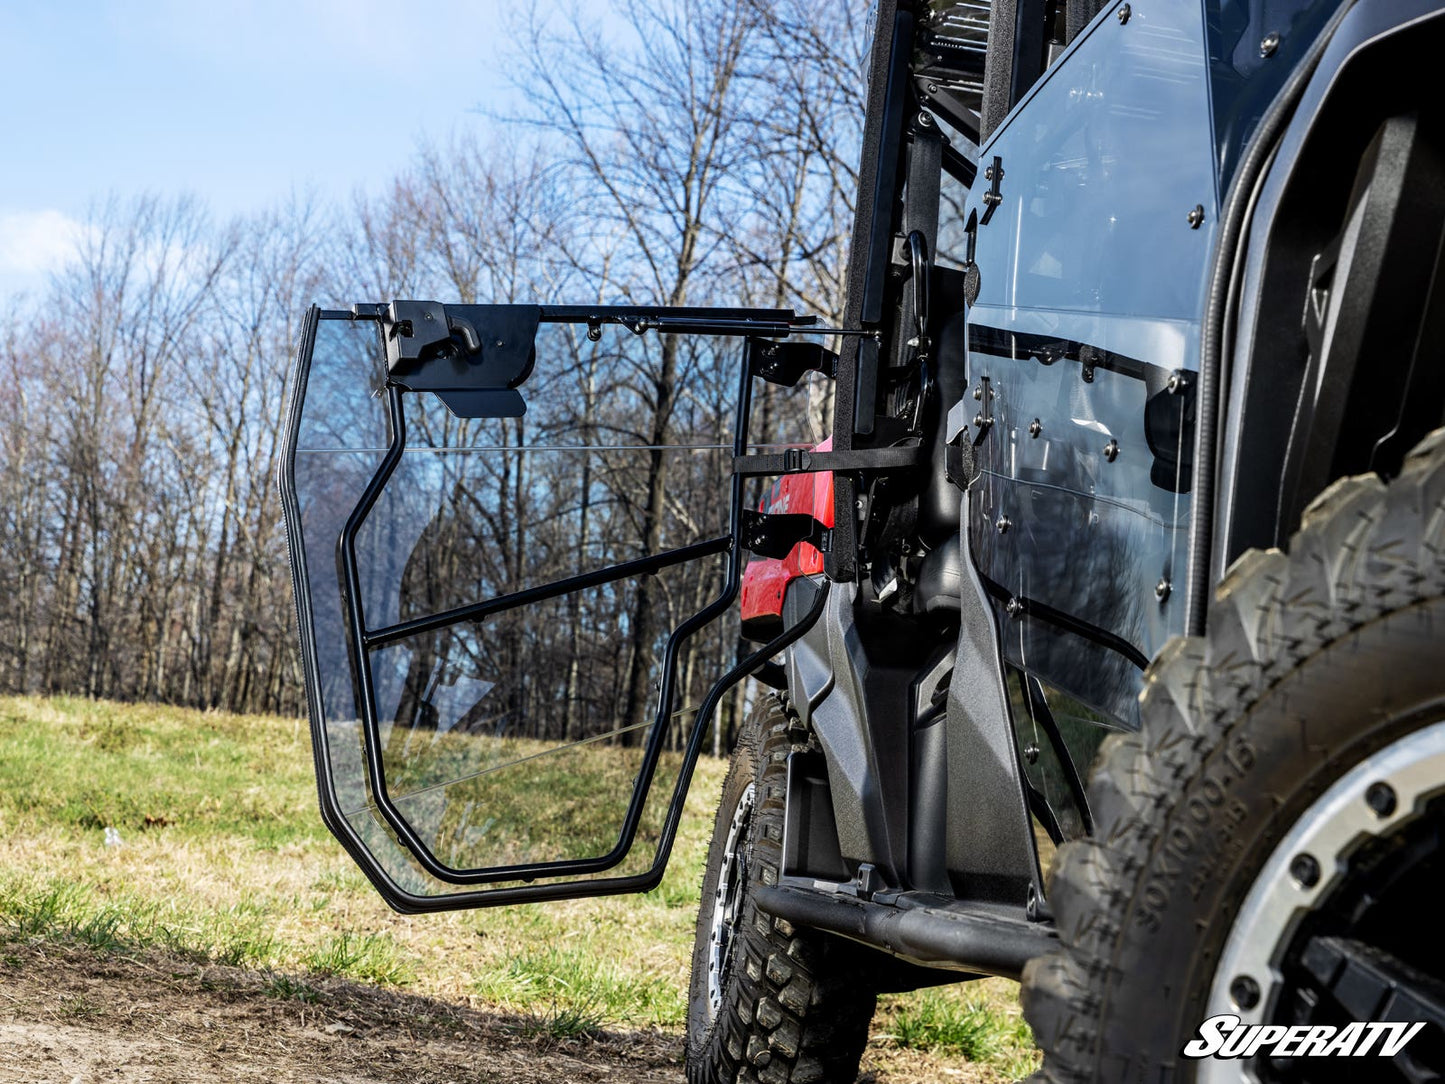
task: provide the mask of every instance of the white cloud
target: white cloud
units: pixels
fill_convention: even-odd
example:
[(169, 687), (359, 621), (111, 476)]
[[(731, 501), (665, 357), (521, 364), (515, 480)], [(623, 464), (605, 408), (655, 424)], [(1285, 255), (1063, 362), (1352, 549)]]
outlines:
[(56, 209), (25, 212), (0, 212), (0, 273), (13, 276), (40, 275), (59, 269), (75, 252), (77, 244), (83, 235), (84, 225)]

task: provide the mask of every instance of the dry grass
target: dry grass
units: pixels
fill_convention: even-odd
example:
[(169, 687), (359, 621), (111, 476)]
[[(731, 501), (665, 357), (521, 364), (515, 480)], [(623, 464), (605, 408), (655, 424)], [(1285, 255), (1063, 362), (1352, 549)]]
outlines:
[[(388, 909), (321, 825), (317, 816), (308, 732), (299, 721), (65, 699), (0, 698), (0, 933), (16, 941), (65, 941), (113, 951), (155, 948), (270, 975), (273, 996), (301, 1001), (328, 975), (406, 989), (410, 995), (515, 1014), (559, 1038), (617, 1027), (679, 1029), (685, 1014), (685, 991), (700, 872), (715, 799), (725, 766), (706, 758), (700, 763), (667, 879), (646, 896), (573, 901), (418, 917), (399, 916)], [(994, 981), (886, 999), (868, 1058), (883, 1080), (938, 1079), (1005, 1080), (1028, 1069), (1035, 1056), (1018, 1016), (1015, 985)], [(105, 827), (120, 831), (120, 847), (104, 846)]]

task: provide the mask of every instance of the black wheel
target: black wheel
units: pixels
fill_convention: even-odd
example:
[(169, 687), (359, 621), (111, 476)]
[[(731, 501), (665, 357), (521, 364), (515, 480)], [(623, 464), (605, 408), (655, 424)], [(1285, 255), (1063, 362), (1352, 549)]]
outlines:
[[(1050, 1082), (1187, 1081), (1321, 1082), (1435, 1080), (1445, 1067), (1439, 1020), (1445, 951), (1433, 914), (1445, 867), (1445, 429), (1423, 441), (1388, 487), (1373, 475), (1343, 479), (1311, 503), (1288, 551), (1251, 552), (1234, 565), (1217, 591), (1205, 638), (1174, 640), (1150, 668), (1141, 701), (1143, 729), (1107, 740), (1089, 784), (1095, 835), (1060, 849), (1048, 886), (1064, 950), (1031, 962), (1024, 975), (1023, 1006), (1046, 1057), (1037, 1080)], [(1269, 1057), (1236, 1048), (1245, 1034), (1226, 1021), (1205, 1037), (1218, 1055), (1195, 1059), (1182, 1054), (1204, 1020), (1223, 1013), (1247, 1024), (1342, 1026), (1353, 1020), (1436, 1021), (1413, 1039), (1400, 1059), (1327, 1057), (1324, 1030), (1299, 1054), (1291, 1044)]]
[(792, 748), (786, 711), (777, 697), (768, 696), (744, 725), (724, 785), (708, 855), (694, 948), (687, 1033), (687, 1078), (691, 1084), (731, 1084), (742, 1081), (764, 1084), (847, 1084), (855, 1079), (876, 1002), (875, 992), (844, 965), (847, 958), (827, 936), (801, 928), (757, 910), (752, 901), (753, 886), (775, 882), (780, 864), (786, 785), (786, 759)]

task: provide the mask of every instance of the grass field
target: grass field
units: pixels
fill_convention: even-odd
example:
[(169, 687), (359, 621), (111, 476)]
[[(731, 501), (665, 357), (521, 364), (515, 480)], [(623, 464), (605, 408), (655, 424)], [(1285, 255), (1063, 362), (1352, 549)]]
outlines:
[[(0, 698), (0, 937), (13, 941), (60, 940), (120, 953), (153, 946), (259, 971), (276, 997), (308, 999), (317, 976), (336, 975), (518, 1014), (524, 1025), (563, 1036), (619, 1027), (681, 1029), (697, 893), (711, 813), (725, 765), (706, 759), (700, 764), (668, 875), (659, 889), (644, 895), (408, 918), (389, 911), (322, 826), (316, 810), (308, 732), (302, 721), (65, 699)], [(868, 1058), (888, 1079), (891, 1065), (917, 1067), (926, 1054), (925, 1075), (1014, 1080), (1037, 1064), (1030, 1036), (1018, 1013), (1015, 985), (1000, 980), (885, 998)], [(105, 845), (105, 828), (119, 832), (120, 846)]]

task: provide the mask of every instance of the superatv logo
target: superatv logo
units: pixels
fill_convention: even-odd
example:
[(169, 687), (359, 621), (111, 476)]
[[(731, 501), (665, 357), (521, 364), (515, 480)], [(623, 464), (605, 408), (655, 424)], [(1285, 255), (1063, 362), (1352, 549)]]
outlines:
[(1185, 1044), (1181, 1054), (1190, 1059), (1214, 1058), (1233, 1059), (1263, 1057), (1354, 1057), (1370, 1055), (1392, 1057), (1400, 1053), (1424, 1026), (1424, 1022), (1355, 1022), (1340, 1027), (1325, 1025), (1241, 1025), (1241, 1019), (1236, 1015), (1222, 1014), (1207, 1019), (1199, 1027), (1196, 1038)]

